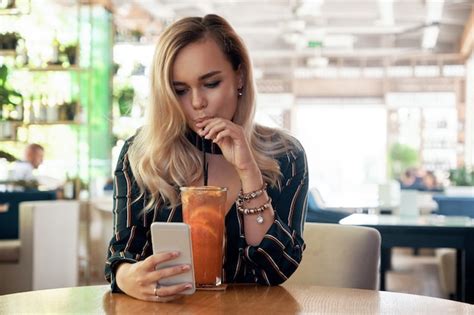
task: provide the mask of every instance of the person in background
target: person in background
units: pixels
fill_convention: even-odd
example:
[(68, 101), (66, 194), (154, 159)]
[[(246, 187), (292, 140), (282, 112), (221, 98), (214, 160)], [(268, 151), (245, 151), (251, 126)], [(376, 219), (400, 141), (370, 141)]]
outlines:
[(424, 174), (423, 179), (423, 186), (424, 190), (431, 191), (437, 191), (441, 190), (440, 184), (439, 184), (437, 179), (433, 171), (428, 171)]
[(13, 167), (10, 171), (10, 180), (17, 181), (32, 181), (36, 180), (32, 172), (42, 164), (44, 156), (44, 149), (41, 145), (34, 143), (28, 145), (25, 149), (24, 154), (24, 159), (13, 163)]
[(411, 167), (412, 168), (407, 168), (403, 174), (402, 175), (399, 181), (400, 181), (401, 189), (411, 189), (416, 190), (423, 189), (423, 180), (421, 176), (419, 176), (419, 172), (417, 168)]
[(175, 259), (177, 254), (172, 252), (153, 254), (150, 235), (152, 221), (179, 222), (183, 221), (179, 188), (183, 186), (200, 186), (204, 185), (203, 154), (209, 163), (208, 174), (209, 185), (227, 187), (225, 251), (222, 278), (223, 283), (248, 283), (268, 285), (277, 285), (288, 279), (299, 265), (305, 245), (302, 232), (307, 210), (308, 170), (305, 151), (298, 141), (283, 131), (258, 125), (253, 121), (255, 110), (255, 87), (249, 54), (243, 42), (225, 19), (213, 14), (202, 17), (184, 18), (169, 26), (160, 36), (151, 66), (151, 91), (147, 121), (137, 134), (125, 142), (115, 170), (113, 219), (114, 225), (105, 271), (106, 279), (111, 282), (112, 292), (123, 292), (137, 299), (164, 302), (178, 297), (192, 285), (185, 283), (169, 286), (158, 286), (160, 280), (188, 271), (190, 266), (183, 265), (155, 270), (158, 264)]

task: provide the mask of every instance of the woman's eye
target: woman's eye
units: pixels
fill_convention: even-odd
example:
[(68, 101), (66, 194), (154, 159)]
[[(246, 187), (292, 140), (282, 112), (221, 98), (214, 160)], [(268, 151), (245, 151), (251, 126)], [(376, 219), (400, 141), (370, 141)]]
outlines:
[(184, 95), (186, 93), (186, 89), (175, 89), (175, 93), (180, 96)]
[(222, 81), (217, 81), (213, 82), (207, 83), (204, 85), (209, 88), (213, 88), (217, 87), (220, 83)]

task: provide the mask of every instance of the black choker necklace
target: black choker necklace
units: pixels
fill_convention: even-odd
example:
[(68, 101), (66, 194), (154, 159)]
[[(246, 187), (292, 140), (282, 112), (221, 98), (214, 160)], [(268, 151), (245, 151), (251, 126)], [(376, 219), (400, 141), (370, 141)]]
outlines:
[(222, 152), (217, 144), (213, 143), (212, 140), (205, 139), (200, 136), (195, 132), (191, 129), (189, 127), (186, 133), (186, 136), (189, 142), (191, 142), (198, 150), (203, 151), (203, 146), (206, 153), (215, 154), (222, 154)]

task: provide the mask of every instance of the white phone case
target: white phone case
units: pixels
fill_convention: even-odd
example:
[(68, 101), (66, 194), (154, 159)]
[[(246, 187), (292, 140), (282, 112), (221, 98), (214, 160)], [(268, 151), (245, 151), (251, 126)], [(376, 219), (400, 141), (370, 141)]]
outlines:
[(191, 266), (191, 269), (187, 272), (167, 278), (159, 281), (160, 285), (166, 286), (183, 283), (192, 283), (193, 287), (180, 293), (189, 295), (195, 293), (195, 285), (191, 239), (189, 226), (184, 223), (174, 223), (154, 222), (151, 226), (151, 231), (153, 250), (154, 254), (162, 252), (173, 251), (179, 251), (180, 255), (175, 259), (157, 265), (156, 270), (179, 265), (186, 264)]

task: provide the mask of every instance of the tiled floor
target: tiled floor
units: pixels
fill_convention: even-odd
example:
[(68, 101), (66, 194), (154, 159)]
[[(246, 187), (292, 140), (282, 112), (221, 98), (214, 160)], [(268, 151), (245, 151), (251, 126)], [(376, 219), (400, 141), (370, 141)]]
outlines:
[(437, 259), (433, 254), (433, 250), (421, 250), (418, 256), (413, 256), (413, 249), (399, 248), (393, 250), (392, 259), (392, 270), (387, 273), (387, 291), (415, 294), (443, 298), (448, 297), (442, 292), (439, 279)]

